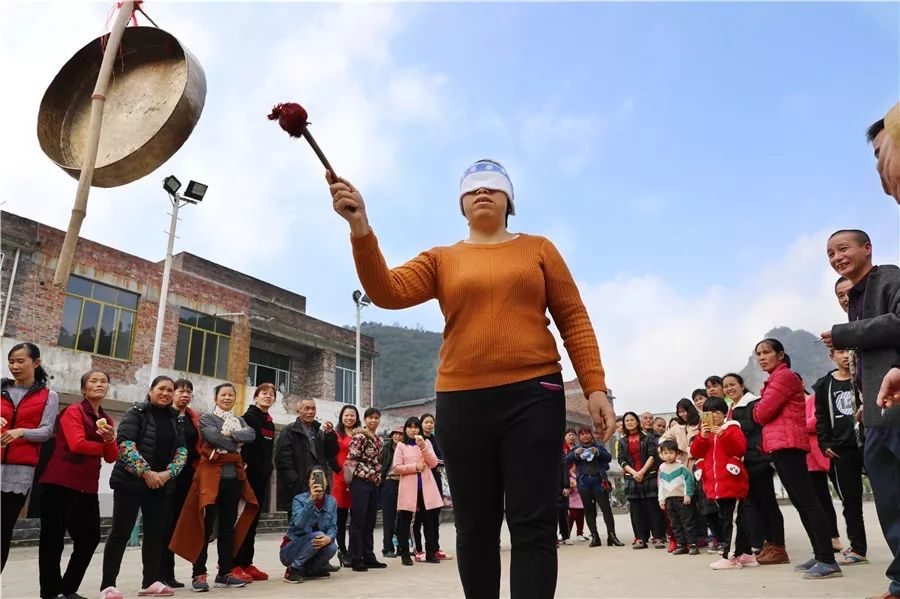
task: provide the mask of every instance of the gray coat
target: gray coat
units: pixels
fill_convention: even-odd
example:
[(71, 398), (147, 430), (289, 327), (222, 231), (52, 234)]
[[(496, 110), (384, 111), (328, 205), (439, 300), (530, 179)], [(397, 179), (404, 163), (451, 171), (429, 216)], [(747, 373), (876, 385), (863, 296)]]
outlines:
[(832, 326), (832, 340), (835, 347), (841, 349), (854, 349), (861, 353), (863, 367), (863, 424), (867, 427), (900, 426), (900, 405), (883, 411), (875, 403), (884, 376), (892, 366), (900, 363), (900, 268), (893, 265), (880, 265), (875, 272), (870, 273), (865, 293), (862, 319), (856, 321)]
[(242, 417), (238, 417), (242, 426), (239, 430), (233, 431), (231, 436), (226, 436), (220, 433), (225, 421), (212, 413), (205, 413), (199, 417), (200, 432), (202, 440), (217, 448), (220, 448), (230, 452), (239, 452), (239, 443), (249, 443), (255, 440), (256, 434), (254, 429), (248, 425)]

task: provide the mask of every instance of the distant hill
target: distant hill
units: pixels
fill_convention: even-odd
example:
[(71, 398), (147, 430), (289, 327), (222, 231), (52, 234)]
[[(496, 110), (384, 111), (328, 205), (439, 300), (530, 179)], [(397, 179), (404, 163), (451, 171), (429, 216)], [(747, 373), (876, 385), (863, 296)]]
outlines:
[[(764, 337), (778, 339), (785, 347), (786, 353), (791, 357), (793, 369), (803, 377), (806, 388), (809, 389), (816, 380), (834, 368), (833, 363), (824, 344), (816, 341), (818, 337), (802, 329), (794, 330), (788, 327), (776, 327), (768, 332)], [(754, 393), (758, 393), (767, 376), (759, 367), (755, 356), (750, 356), (746, 365), (739, 373), (744, 379), (746, 387)]]
[(439, 350), (442, 342), (442, 334), (434, 332), (371, 322), (364, 322), (361, 326), (361, 332), (374, 338), (376, 350), (380, 356), (375, 360), (375, 405), (381, 407), (404, 401), (432, 396), (434, 391)]

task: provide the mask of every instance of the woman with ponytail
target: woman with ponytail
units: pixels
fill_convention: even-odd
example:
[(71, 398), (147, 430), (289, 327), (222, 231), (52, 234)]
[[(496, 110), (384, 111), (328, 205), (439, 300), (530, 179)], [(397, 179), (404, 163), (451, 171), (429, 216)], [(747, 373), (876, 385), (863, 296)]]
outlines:
[(12, 379), (5, 378), (0, 381), (0, 456), (0, 516), (2, 532), (2, 561), (0, 571), (4, 568), (7, 560), (14, 526), (25, 503), (31, 487), (42, 444), (51, 438), (58, 411), (58, 395), (47, 388), (48, 376), (41, 364), (39, 347), (31, 343), (20, 343), (12, 347), (8, 355), (8, 364)]
[(755, 351), (759, 366), (770, 375), (763, 387), (760, 401), (753, 407), (753, 419), (762, 426), (762, 442), (764, 452), (771, 455), (776, 471), (803, 523), (814, 552), (813, 558), (794, 567), (795, 571), (803, 572), (803, 577), (809, 579), (819, 579), (843, 576), (834, 556), (827, 518), (815, 494), (806, 463), (806, 456), (810, 448), (807, 434), (805, 398), (803, 386), (799, 376), (790, 369), (790, 360), (781, 342), (775, 339), (765, 339), (757, 344)]

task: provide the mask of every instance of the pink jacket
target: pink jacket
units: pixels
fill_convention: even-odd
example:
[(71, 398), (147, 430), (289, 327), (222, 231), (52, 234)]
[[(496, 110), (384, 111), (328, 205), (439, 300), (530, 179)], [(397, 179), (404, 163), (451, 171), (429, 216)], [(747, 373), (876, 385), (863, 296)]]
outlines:
[(763, 450), (768, 453), (783, 449), (796, 449), (810, 451), (805, 415), (806, 403), (802, 385), (799, 376), (782, 363), (770, 375), (761, 392), (761, 399), (756, 403), (753, 414), (754, 420), (762, 426)]
[(423, 462), (427, 466), (421, 474), (423, 498), (427, 510), (443, 507), (443, 500), (431, 470), (438, 466), (438, 460), (434, 452), (430, 441), (425, 440), (425, 451), (420, 451), (417, 445), (410, 445), (404, 442), (396, 445), (393, 462), (393, 472), (399, 476), (398, 510), (413, 512), (417, 511), (418, 489), (418, 480), (416, 466), (419, 462)]
[(815, 394), (806, 396), (806, 424), (810, 450), (806, 457), (807, 465), (809, 471), (824, 471), (826, 472), (830, 470), (830, 459), (821, 452), (818, 441), (816, 425), (815, 402)]

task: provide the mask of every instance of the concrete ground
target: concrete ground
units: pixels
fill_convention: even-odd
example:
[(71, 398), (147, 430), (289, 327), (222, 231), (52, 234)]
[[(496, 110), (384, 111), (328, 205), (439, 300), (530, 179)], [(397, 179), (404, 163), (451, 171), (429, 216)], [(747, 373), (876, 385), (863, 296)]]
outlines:
[[(844, 568), (844, 578), (816, 581), (804, 580), (787, 565), (762, 567), (737, 571), (713, 571), (708, 567), (715, 557), (704, 552), (699, 556), (671, 556), (663, 550), (602, 547), (591, 549), (583, 543), (560, 547), (557, 597), (699, 598), (860, 598), (879, 594), (888, 588), (884, 575), (889, 553), (877, 522), (873, 503), (867, 501), (865, 508), (870, 564)], [(284, 570), (277, 558), (281, 535), (265, 535), (258, 538), (256, 564), (273, 576), (269, 581), (253, 583), (242, 589), (211, 589), (209, 596), (229, 599), (279, 597), (380, 597), (401, 598), (462, 597), (455, 561), (432, 564), (418, 563), (413, 567), (403, 567), (397, 559), (390, 560), (388, 569), (359, 574), (345, 569), (328, 580), (308, 581), (298, 585), (287, 585), (280, 580)], [(0, 586), (3, 599), (38, 597), (38, 578), (37, 547), (12, 549)], [(789, 506), (784, 506), (788, 551), (796, 564), (810, 557), (809, 545), (795, 511)], [(141, 568), (140, 548), (127, 549), (118, 583), (127, 598), (137, 598)], [(79, 592), (89, 598), (97, 597), (102, 557), (100, 546)], [(508, 532), (504, 527), (502, 553), (504, 577), (501, 593), (508, 597), (509, 589), (506, 577), (510, 557)], [(631, 539), (628, 515), (618, 515), (616, 521), (619, 535), (626, 543)], [(454, 533), (451, 523), (441, 526), (441, 544), (452, 552)], [(189, 582), (190, 566), (176, 557), (177, 577), (184, 582)], [(210, 572), (215, 570), (215, 552), (212, 548), (210, 558)], [(175, 593), (183, 599), (192, 595), (187, 588)], [(381, 533), (376, 530), (376, 547)], [(840, 506), (836, 505), (840, 520)]]

